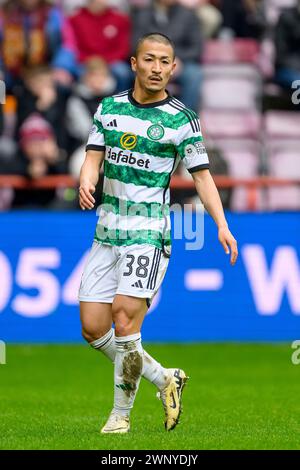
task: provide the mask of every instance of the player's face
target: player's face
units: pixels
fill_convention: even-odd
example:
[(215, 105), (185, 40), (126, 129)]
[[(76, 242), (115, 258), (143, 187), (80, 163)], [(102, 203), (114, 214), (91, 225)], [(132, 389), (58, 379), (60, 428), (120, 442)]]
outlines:
[(147, 91), (152, 93), (159, 92), (165, 88), (176, 66), (173, 55), (173, 50), (171, 46), (153, 41), (145, 40), (140, 47), (137, 56), (131, 58), (131, 63), (133, 71), (136, 72), (136, 77), (141, 87)]

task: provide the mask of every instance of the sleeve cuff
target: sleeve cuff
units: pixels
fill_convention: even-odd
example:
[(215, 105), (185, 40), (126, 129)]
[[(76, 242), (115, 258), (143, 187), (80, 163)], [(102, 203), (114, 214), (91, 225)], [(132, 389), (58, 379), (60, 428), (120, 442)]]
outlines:
[(200, 170), (209, 169), (209, 163), (204, 163), (206, 164), (202, 164), (192, 168), (190, 168), (187, 170), (191, 173), (193, 173)]
[(105, 150), (105, 146), (98, 145), (92, 144), (88, 144), (85, 149), (86, 153), (89, 150), (99, 151), (103, 151)]

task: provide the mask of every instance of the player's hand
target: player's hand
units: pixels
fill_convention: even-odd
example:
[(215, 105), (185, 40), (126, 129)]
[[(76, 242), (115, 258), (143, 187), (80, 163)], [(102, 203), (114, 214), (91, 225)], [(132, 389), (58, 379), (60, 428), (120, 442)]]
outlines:
[(95, 203), (95, 199), (92, 195), (95, 191), (95, 187), (92, 183), (88, 182), (83, 182), (80, 184), (79, 191), (79, 204), (82, 210), (89, 209), (89, 210), (93, 209)]
[(219, 230), (218, 236), (219, 240), (223, 247), (226, 254), (232, 253), (231, 254), (230, 261), (231, 265), (235, 265), (238, 255), (237, 241), (235, 239), (228, 228), (229, 227), (220, 227)]

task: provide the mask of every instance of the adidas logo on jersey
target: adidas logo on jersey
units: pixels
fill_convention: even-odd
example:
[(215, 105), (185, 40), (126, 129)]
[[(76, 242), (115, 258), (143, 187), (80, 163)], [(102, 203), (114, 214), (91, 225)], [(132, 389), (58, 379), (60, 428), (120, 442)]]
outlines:
[(107, 126), (108, 127), (117, 127), (117, 121), (118, 120), (114, 119), (108, 123)]
[(131, 285), (131, 287), (134, 287), (143, 288), (143, 286), (140, 280)]

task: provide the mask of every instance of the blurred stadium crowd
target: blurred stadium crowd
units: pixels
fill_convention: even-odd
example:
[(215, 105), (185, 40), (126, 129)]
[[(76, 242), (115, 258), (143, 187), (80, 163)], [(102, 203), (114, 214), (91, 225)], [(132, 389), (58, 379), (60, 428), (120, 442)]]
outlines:
[[(131, 87), (133, 82), (129, 59), (138, 38), (147, 32), (161, 31), (173, 39), (177, 54), (177, 72), (168, 90), (199, 114), (211, 164), (211, 173), (238, 178), (255, 178), (262, 175), (289, 180), (290, 184), (282, 186), (271, 186), (257, 191), (255, 209), (260, 210), (300, 210), (300, 204), (300, 51), (300, 0), (60, 0), (55, 1), (33, 0), (1, 0), (0, 5), (0, 62), (1, 77), (6, 87), (6, 99), (1, 95), (0, 131), (0, 210), (20, 207), (77, 208), (77, 195), (75, 189), (63, 187), (51, 190), (34, 190), (16, 189), (7, 183), (7, 175), (21, 175), (35, 181), (47, 175), (71, 174), (77, 179), (84, 156), (84, 148), (94, 112), (103, 97)], [(247, 210), (249, 201), (244, 187), (220, 189), (225, 207), (235, 210)], [(175, 199), (181, 202), (192, 199), (193, 191), (175, 191)], [(176, 173), (183, 178), (191, 178), (180, 166)]]

